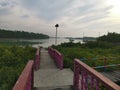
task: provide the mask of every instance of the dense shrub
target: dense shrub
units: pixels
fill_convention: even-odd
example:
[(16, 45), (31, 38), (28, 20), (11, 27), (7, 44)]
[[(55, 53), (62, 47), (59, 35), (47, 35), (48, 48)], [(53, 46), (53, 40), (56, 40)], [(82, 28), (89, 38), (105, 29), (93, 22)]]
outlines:
[(75, 44), (73, 42), (69, 42), (67, 43), (61, 43), (61, 44), (56, 46), (54, 45), (51, 47), (55, 48), (59, 48), (57, 47), (62, 48), (64, 47), (65, 48), (71, 47), (69, 48), (76, 47), (81, 47), (82, 45), (80, 42)]
[[(106, 58), (108, 59), (107, 63), (108, 65), (115, 64), (120, 64), (120, 46), (113, 46), (113, 45), (106, 42), (89, 42), (84, 44), (80, 45), (82, 44), (73, 45), (70, 47), (71, 46), (67, 47), (66, 48), (66, 43), (64, 47), (63, 44), (62, 45), (56, 46), (53, 47), (55, 48), (59, 51), (64, 55), (64, 67), (67, 68), (73, 68), (73, 64), (74, 58), (77, 58), (81, 60), (87, 64), (92, 67), (100, 66), (104, 66), (105, 65), (105, 61), (100, 59), (104, 59)], [(111, 70), (109, 69), (113, 70), (114, 68), (110, 68), (107, 70)], [(116, 67), (118, 68), (114, 67), (117, 69), (120, 69), (120, 67)], [(100, 71), (103, 70), (105, 69), (100, 69)], [(86, 59), (87, 60), (82, 60), (82, 59)]]
[(11, 90), (16, 81), (24, 68), (27, 62), (32, 59), (33, 60), (35, 55), (36, 49), (29, 46), (24, 47), (14, 46), (8, 47), (4, 46), (0, 46), (0, 90)]
[(113, 44), (111, 43), (106, 42), (104, 41), (105, 42), (101, 41), (91, 41), (86, 43), (82, 46), (84, 46), (90, 48), (98, 48), (96, 47), (103, 48), (109, 48), (113, 47)]
[(112, 33), (109, 32), (107, 35), (104, 35), (96, 39), (99, 41), (105, 41), (115, 43), (120, 43), (120, 34), (114, 32)]

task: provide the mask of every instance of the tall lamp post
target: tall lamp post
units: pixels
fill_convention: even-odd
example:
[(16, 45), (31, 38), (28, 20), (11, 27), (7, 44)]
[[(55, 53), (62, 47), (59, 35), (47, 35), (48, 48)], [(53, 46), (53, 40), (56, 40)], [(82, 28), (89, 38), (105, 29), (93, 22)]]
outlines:
[(56, 32), (55, 43), (57, 46), (57, 28), (60, 26), (57, 24), (55, 25), (56, 29)]

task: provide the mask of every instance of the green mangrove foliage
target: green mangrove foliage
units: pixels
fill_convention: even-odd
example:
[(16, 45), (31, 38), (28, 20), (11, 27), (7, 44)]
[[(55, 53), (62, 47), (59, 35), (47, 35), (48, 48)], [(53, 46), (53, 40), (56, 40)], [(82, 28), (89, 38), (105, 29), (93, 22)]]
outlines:
[[(74, 66), (73, 62), (75, 58), (81, 59), (81, 60), (87, 64), (92, 67), (101, 66), (115, 64), (120, 64), (120, 46), (114, 46), (110, 43), (105, 42), (101, 42), (95, 41), (97, 42), (88, 42), (84, 44), (79, 43), (75, 43), (77, 44), (71, 42), (67, 43), (63, 43), (63, 44), (56, 46), (52, 46), (55, 48), (59, 51), (64, 55), (64, 67), (67, 68), (73, 68), (73, 64)], [(108, 68), (108, 70), (119, 69), (120, 69), (120, 67), (112, 67)], [(100, 71), (104, 69), (103, 67), (102, 69), (98, 69), (96, 70), (100, 70)], [(104, 60), (107, 59), (106, 61)]]
[(4, 46), (0, 46), (0, 90), (12, 90), (12, 88), (18, 78), (25, 66), (28, 61), (29, 60), (33, 60), (35, 55), (36, 49), (32, 47), (28, 46), (24, 47), (14, 46), (8, 47)]

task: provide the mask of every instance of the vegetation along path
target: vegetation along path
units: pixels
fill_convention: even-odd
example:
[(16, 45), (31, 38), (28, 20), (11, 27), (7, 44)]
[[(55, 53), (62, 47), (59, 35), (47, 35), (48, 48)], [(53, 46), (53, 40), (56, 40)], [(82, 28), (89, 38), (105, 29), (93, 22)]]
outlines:
[(69, 69), (61, 69), (63, 70), (58, 69), (54, 62), (54, 61), (50, 56), (47, 50), (46, 50), (42, 48), (41, 50), (41, 54), (40, 59), (41, 57), (40, 62), (40, 68), (39, 70), (34, 72), (34, 84), (35, 90), (55, 90), (59, 89), (64, 90), (70, 90), (70, 86), (73, 85), (73, 72)]

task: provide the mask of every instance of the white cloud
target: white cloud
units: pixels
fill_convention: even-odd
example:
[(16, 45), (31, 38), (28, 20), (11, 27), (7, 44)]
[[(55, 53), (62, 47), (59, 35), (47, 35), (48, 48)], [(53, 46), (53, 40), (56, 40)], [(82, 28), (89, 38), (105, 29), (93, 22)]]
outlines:
[(113, 7), (110, 5), (106, 4), (106, 1), (108, 0), (58, 0), (33, 0), (1, 0), (0, 3), (0, 28), (15, 29), (16, 29), (35, 32), (39, 32), (47, 34), (51, 36), (54, 36), (55, 32), (55, 27), (53, 26), (57, 23), (60, 24), (59, 31), (59, 36), (81, 36), (84, 31), (87, 34), (85, 35), (89, 35), (93, 36), (93, 35), (97, 36), (98, 34), (98, 32), (104, 33), (108, 31), (114, 31), (119, 32), (120, 26), (119, 27), (120, 22), (118, 19), (118, 17), (111, 17), (110, 15), (110, 11)]

